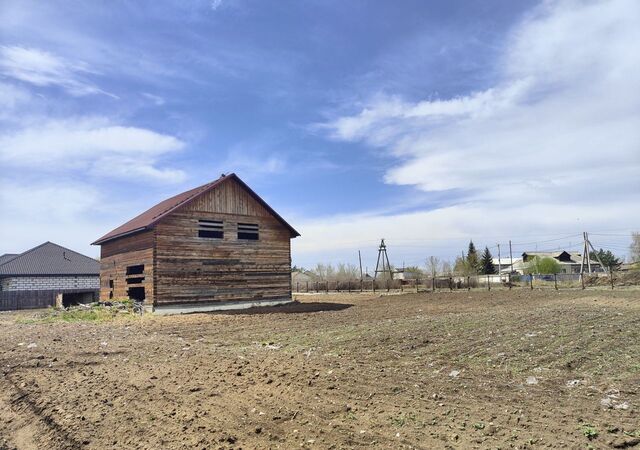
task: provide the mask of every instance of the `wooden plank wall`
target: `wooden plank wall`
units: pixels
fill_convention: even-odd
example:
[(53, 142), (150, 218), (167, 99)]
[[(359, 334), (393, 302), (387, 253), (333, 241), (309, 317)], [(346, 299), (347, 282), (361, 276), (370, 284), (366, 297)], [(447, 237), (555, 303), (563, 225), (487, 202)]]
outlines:
[[(156, 287), (155, 296), (156, 304), (194, 303), (217, 301), (249, 301), (259, 299), (274, 299), (291, 298), (291, 278), (290, 231), (276, 219), (258, 202), (232, 179), (163, 219), (156, 227)], [(224, 221), (224, 239), (198, 238), (198, 219)], [(237, 224), (239, 223), (255, 223), (259, 225), (259, 241), (237, 240)]]
[[(113, 299), (128, 298), (128, 287), (145, 287), (145, 304), (152, 304), (154, 291), (153, 274), (154, 260), (153, 256), (154, 230), (136, 234), (102, 244), (101, 248), (100, 301), (108, 301), (113, 291)], [(144, 264), (144, 273), (140, 275), (134, 275), (130, 277), (144, 277), (143, 282), (138, 284), (127, 284), (126, 267), (140, 264)], [(113, 280), (113, 289), (110, 288), (109, 280)]]
[(193, 200), (180, 209), (181, 213), (189, 211), (194, 212), (215, 212), (256, 217), (272, 217), (270, 213), (245, 190), (242, 186), (232, 179), (229, 179), (213, 190)]

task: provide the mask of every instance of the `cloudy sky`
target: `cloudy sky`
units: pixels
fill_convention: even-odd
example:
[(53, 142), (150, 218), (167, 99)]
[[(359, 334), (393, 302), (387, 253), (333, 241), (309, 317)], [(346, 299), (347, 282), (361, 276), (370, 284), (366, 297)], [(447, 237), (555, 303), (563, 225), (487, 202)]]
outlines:
[(516, 255), (524, 250), (579, 249), (582, 230), (591, 232), (594, 244), (625, 255), (631, 231), (640, 229), (640, 4), (637, 0), (585, 1), (481, 1), (288, 1), (38, 2), (1, 0), (0, 9), (0, 253), (23, 251), (48, 239), (96, 257), (99, 250), (88, 243), (162, 199), (232, 171), (244, 179), (303, 234), (293, 243), (293, 263), (310, 267), (317, 262), (357, 262), (357, 250), (362, 249), (365, 267), (374, 266), (377, 242), (385, 237), (393, 264), (422, 264), (428, 254), (452, 260), (472, 238), (477, 246), (506, 249), (511, 238)]

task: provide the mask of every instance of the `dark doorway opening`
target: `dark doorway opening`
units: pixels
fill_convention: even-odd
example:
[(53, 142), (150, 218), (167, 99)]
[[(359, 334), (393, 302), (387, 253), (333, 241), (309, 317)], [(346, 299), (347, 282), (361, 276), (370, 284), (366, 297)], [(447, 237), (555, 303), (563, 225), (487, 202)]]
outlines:
[(79, 292), (75, 293), (62, 293), (62, 306), (66, 308), (70, 306), (81, 304), (91, 303), (93, 300), (93, 293), (89, 292)]
[(145, 288), (143, 287), (130, 287), (127, 292), (128, 292), (128, 295), (131, 300), (140, 301), (144, 301), (145, 299)]

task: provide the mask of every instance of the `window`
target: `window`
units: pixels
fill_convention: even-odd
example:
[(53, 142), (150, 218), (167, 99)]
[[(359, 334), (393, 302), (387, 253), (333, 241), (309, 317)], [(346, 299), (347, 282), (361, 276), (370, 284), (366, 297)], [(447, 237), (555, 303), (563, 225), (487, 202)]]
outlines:
[(145, 294), (145, 288), (143, 287), (132, 287), (127, 290), (127, 292), (129, 299), (137, 301), (144, 301), (146, 297)]
[(222, 239), (224, 235), (223, 230), (223, 221), (207, 220), (198, 220), (198, 236), (202, 238), (215, 238)]
[(145, 265), (141, 264), (139, 265), (127, 266), (126, 271), (126, 275), (134, 275), (143, 274), (144, 270), (144, 266)]
[(258, 240), (259, 238), (258, 224), (238, 223), (238, 239), (249, 240)]
[(129, 284), (139, 284), (144, 282), (145, 278), (146, 277), (129, 277), (126, 279), (126, 283)]

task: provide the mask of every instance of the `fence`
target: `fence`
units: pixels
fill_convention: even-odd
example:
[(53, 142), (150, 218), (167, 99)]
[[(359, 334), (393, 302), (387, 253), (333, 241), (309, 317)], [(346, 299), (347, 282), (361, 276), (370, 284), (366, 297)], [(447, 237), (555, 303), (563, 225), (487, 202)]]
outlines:
[(363, 292), (417, 292), (428, 291), (485, 289), (483, 290), (502, 289), (584, 289), (594, 287), (604, 287), (609, 289), (626, 286), (640, 286), (640, 272), (606, 272), (608, 273), (576, 274), (538, 274), (520, 275), (516, 274), (461, 276), (444, 276), (428, 277), (409, 280), (376, 280), (372, 279), (339, 281), (317, 281), (295, 282), (293, 288), (294, 293)]
[(27, 290), (5, 291), (0, 291), (0, 311), (17, 310), (45, 308), (56, 305), (56, 295), (64, 294), (92, 293), (93, 298), (96, 299), (98, 291), (77, 289), (59, 289), (57, 290)]

